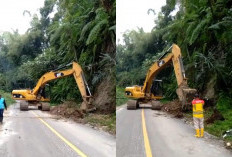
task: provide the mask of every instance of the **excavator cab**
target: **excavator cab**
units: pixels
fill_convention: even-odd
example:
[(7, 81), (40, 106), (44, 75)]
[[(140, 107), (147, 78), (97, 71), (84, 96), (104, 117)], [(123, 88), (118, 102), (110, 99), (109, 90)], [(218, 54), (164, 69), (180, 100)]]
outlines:
[(49, 84), (46, 84), (45, 87), (40, 90), (39, 93), (44, 99), (50, 100), (51, 90), (51, 88)]
[(158, 96), (162, 97), (163, 95), (163, 84), (162, 80), (157, 80), (157, 79), (153, 81), (151, 88), (151, 92), (154, 96)]

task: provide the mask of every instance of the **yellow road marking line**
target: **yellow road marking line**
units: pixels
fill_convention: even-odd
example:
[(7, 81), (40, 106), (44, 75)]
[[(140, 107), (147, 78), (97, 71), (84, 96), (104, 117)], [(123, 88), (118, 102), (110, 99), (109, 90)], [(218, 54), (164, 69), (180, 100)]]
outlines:
[(83, 152), (70, 142), (66, 139), (59, 133), (46, 122), (42, 119), (34, 112), (32, 111), (33, 114), (46, 126), (56, 135), (64, 142), (70, 147), (79, 155), (82, 157), (87, 157), (87, 155), (83, 153)]
[(142, 126), (143, 130), (144, 142), (146, 154), (146, 157), (152, 157), (152, 153), (151, 150), (148, 136), (146, 126), (145, 118), (144, 113), (144, 109), (142, 109)]

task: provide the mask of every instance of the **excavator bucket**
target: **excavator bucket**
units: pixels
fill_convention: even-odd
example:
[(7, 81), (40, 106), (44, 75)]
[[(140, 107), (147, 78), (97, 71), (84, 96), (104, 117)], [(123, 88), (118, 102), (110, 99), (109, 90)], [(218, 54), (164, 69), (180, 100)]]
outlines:
[(178, 88), (177, 88), (176, 92), (180, 101), (182, 105), (182, 110), (186, 110), (191, 108), (191, 101), (193, 100), (195, 93), (196, 95), (197, 90), (195, 89), (189, 88), (189, 87), (185, 85), (186, 86), (181, 86)]
[(92, 96), (88, 96), (90, 97), (83, 98), (83, 102), (81, 104), (80, 109), (84, 112), (86, 113), (91, 112), (96, 110), (96, 108), (93, 104), (93, 102), (94, 100)]

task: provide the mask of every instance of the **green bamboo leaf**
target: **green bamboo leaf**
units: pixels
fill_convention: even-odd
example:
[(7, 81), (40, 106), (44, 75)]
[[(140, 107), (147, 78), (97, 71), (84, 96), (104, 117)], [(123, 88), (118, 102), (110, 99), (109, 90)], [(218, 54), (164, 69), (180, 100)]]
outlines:
[(193, 30), (192, 36), (191, 34), (190, 42), (189, 42), (191, 46), (194, 42), (195, 42), (201, 32), (204, 31), (205, 28), (204, 28), (208, 22), (208, 19), (203, 20), (199, 25), (198, 23), (197, 27)]
[(94, 26), (95, 22), (91, 21), (87, 23), (83, 28), (81, 32), (80, 38), (79, 38), (78, 42), (83, 40), (86, 35), (87, 31), (92, 30), (90, 29)]
[(96, 25), (94, 27), (91, 31), (86, 42), (86, 45), (88, 45), (95, 41), (99, 36), (101, 32), (101, 31), (104, 27), (104, 26), (108, 24), (108, 21), (105, 19), (101, 21)]

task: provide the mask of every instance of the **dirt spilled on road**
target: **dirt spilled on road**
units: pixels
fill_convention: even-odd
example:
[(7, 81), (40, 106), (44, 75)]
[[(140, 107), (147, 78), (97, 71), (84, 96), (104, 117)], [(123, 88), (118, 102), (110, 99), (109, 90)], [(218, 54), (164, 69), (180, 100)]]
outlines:
[(115, 135), (116, 133), (116, 116), (114, 113), (112, 114), (91, 113), (86, 113), (82, 112), (82, 111), (75, 102), (70, 101), (66, 101), (62, 104), (57, 106), (52, 107), (50, 111), (50, 113), (57, 116), (56, 118), (60, 119), (64, 118), (66, 119), (70, 119), (76, 122), (80, 123), (85, 124), (95, 129), (99, 130), (103, 130), (110, 133), (111, 134)]
[(62, 104), (57, 106), (52, 107), (50, 111), (51, 114), (58, 116), (58, 118), (62, 118), (62, 117), (76, 121), (76, 122), (86, 124), (93, 128), (103, 130), (115, 135), (116, 133), (116, 117), (115, 110), (116, 106), (115, 97), (115, 80), (109, 76), (108, 76), (102, 80), (97, 86), (97, 87), (94, 92), (92, 105), (96, 108), (96, 110), (89, 112), (83, 112), (75, 102), (70, 101), (66, 101)]
[(163, 105), (162, 109), (160, 110), (167, 112), (172, 115), (174, 115), (174, 117), (178, 118), (182, 118), (183, 116), (182, 110), (182, 106), (179, 100), (175, 100), (170, 102), (169, 102)]
[(69, 118), (75, 121), (80, 121), (80, 119), (84, 118), (84, 114), (82, 112), (77, 106), (75, 102), (70, 101), (66, 101), (62, 104), (57, 106), (52, 107), (50, 111), (51, 114), (61, 116), (67, 118)]

